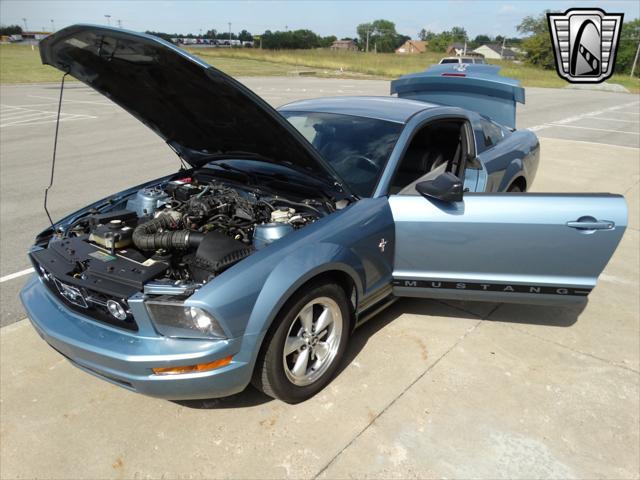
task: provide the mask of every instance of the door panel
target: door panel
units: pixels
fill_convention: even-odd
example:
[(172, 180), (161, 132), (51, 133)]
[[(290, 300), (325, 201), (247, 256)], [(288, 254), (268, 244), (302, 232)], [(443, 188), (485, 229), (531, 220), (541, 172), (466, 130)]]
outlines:
[(584, 300), (595, 284), (618, 244), (627, 225), (627, 208), (623, 197), (609, 194), (465, 194), (463, 202), (446, 204), (419, 196), (391, 196), (389, 200), (396, 228), (394, 268), (394, 294), (407, 296), (532, 303), (566, 303)]

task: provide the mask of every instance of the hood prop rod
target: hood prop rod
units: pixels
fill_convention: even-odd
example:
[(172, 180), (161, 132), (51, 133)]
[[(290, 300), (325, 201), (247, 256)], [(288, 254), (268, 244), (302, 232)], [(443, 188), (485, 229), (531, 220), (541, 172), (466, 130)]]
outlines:
[(48, 193), (51, 187), (53, 186), (56, 156), (58, 136), (62, 102), (65, 79), (68, 74), (68, 72), (63, 75), (61, 82), (60, 91), (57, 114), (52, 159), (50, 180), (49, 184), (46, 188), (44, 194), (44, 209), (47, 216), (53, 229), (54, 223), (50, 214), (47, 207), (47, 203)]

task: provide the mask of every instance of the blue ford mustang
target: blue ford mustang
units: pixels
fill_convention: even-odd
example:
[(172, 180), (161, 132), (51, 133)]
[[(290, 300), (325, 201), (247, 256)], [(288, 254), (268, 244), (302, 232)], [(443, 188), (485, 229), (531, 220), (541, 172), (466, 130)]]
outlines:
[(39, 235), (29, 254), (37, 272), (20, 294), (32, 324), (44, 340), (79, 368), (127, 389), (160, 398), (187, 399), (226, 396), (243, 390), (250, 382), (266, 393), (293, 404), (311, 397), (329, 383), (344, 355), (352, 330), (401, 296), (551, 304), (584, 302), (622, 237), (627, 221), (626, 205), (621, 195), (502, 193), (526, 190), (536, 171), (539, 145), (533, 133), (515, 131), (515, 102), (525, 99), (518, 86), (487, 71), (432, 70), (397, 80), (391, 88), (399, 97), (336, 98), (295, 102), (276, 111), (236, 81), (198, 59), (154, 37), (116, 29), (78, 25), (61, 30), (40, 43), (43, 62), (68, 73), (114, 101), (162, 137), (186, 165), (174, 174), (118, 193), (67, 216)]

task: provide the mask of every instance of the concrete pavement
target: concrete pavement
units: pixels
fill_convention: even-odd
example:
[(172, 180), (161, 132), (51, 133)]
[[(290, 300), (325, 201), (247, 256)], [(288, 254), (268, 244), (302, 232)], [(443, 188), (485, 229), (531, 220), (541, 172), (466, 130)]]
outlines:
[[(49, 206), (53, 218), (59, 218), (93, 201), (136, 184), (175, 171), (179, 164), (173, 152), (152, 132), (105, 98), (78, 83), (68, 83), (64, 95), (55, 184), (51, 191)], [(44, 187), (48, 186), (58, 90), (58, 84), (0, 86), (0, 214), (2, 218), (0, 230), (0, 325), (4, 326), (24, 318), (24, 312), (17, 299), (17, 294), (25, 280), (24, 276), (10, 277), (30, 267), (25, 254), (36, 234), (47, 226), (48, 221), (42, 207)], [(534, 128), (540, 137), (572, 139), (602, 144), (593, 161), (600, 162), (610, 154), (605, 145), (640, 147), (638, 95), (578, 90), (529, 88), (526, 92), (527, 104), (518, 108), (518, 128)], [(334, 95), (388, 95), (389, 82), (380, 80), (323, 79), (304, 77), (248, 77), (240, 80), (273, 105), (280, 105), (298, 99)], [(570, 174), (553, 186), (560, 191), (577, 191)], [(619, 192), (618, 183), (613, 183), (609, 191)]]
[(543, 161), (533, 190), (548, 191), (571, 185), (567, 190), (624, 192), (630, 207), (630, 226), (584, 311), (478, 303), (403, 300), (355, 333), (343, 371), (327, 389), (309, 401), (294, 407), (269, 399), (251, 389), (231, 398), (179, 404), (138, 396), (78, 371), (42, 342), (25, 320), (0, 329), (0, 465), (2, 478), (355, 478), (640, 478), (640, 359), (638, 277), (640, 269), (638, 215), (640, 168), (638, 150), (619, 146), (604, 146), (542, 138)]

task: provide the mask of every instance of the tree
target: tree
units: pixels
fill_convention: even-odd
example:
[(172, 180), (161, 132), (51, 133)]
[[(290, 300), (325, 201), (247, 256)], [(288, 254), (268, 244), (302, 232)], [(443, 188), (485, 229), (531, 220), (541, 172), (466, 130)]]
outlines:
[[(614, 67), (616, 73), (630, 73), (633, 65), (633, 63), (640, 39), (640, 19), (636, 19), (623, 24), (620, 38), (618, 51)], [(636, 65), (634, 76), (640, 76), (640, 66)]]
[(146, 34), (152, 35), (161, 38), (166, 41), (171, 41), (171, 38), (175, 38), (181, 35), (176, 34), (170, 34), (162, 32), (149, 31), (145, 31)]
[(490, 36), (480, 34), (482, 35), (478, 35), (473, 39), (473, 43), (478, 46), (492, 42), (492, 38)]
[(22, 34), (23, 30), (19, 25), (9, 25), (7, 26), (0, 26), (0, 35), (15, 35)]
[(366, 49), (368, 37), (369, 52), (375, 48), (377, 52), (392, 52), (409, 38), (411, 38), (404, 35), (401, 35), (396, 32), (395, 24), (388, 20), (381, 19), (368, 23), (364, 23), (357, 26), (356, 31), (359, 39), (358, 43)]
[(252, 41), (253, 39), (253, 35), (249, 32), (247, 30), (243, 29), (238, 35), (238, 39), (241, 41)]
[(331, 46), (337, 39), (337, 37), (333, 35), (322, 37), (321, 36), (320, 42), (320, 46), (323, 48), (327, 48)]
[(269, 30), (265, 31), (262, 37), (262, 49), (306, 49), (317, 48), (323, 46), (322, 38), (310, 30), (302, 29), (293, 31), (279, 31), (273, 32)]
[(468, 36), (466, 30), (462, 27), (454, 26), (449, 33), (452, 41), (457, 42), (463, 43), (464, 42), (468, 39)]
[(437, 36), (435, 33), (429, 30), (425, 30), (424, 27), (418, 34), (419, 39), (423, 41), (430, 41)]
[(526, 16), (517, 27), (517, 31), (523, 34), (529, 34), (529, 36), (522, 41), (522, 46), (526, 53), (526, 62), (547, 69), (552, 69), (555, 65), (553, 50), (550, 33), (548, 27), (547, 15), (548, 10), (537, 16)]

